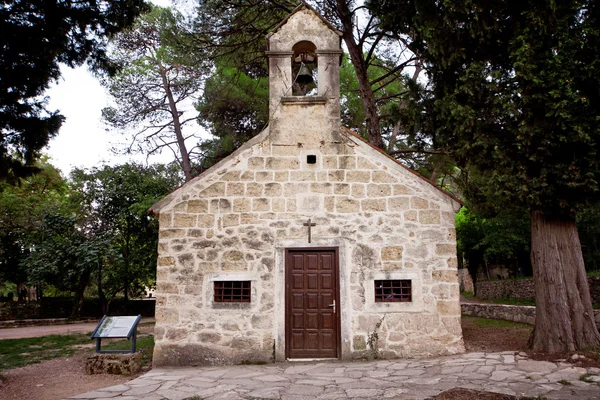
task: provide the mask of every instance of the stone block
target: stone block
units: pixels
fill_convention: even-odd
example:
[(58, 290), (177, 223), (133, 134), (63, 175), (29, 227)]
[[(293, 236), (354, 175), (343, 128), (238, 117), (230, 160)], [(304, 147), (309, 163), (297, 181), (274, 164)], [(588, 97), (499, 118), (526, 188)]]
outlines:
[(242, 181), (251, 181), (255, 180), (255, 175), (253, 171), (245, 171), (241, 174), (240, 179)]
[(419, 211), (419, 222), (423, 224), (439, 224), (440, 222), (440, 212), (435, 210), (428, 210), (424, 211)]
[(256, 212), (259, 211), (270, 211), (270, 200), (266, 198), (254, 198), (256, 199), (252, 199), (252, 211)]
[(165, 256), (163, 257), (158, 257), (157, 262), (157, 266), (161, 267), (162, 266), (172, 266), (175, 264), (175, 260), (173, 257), (169, 256)]
[(240, 224), (240, 215), (238, 214), (225, 214), (223, 217), (223, 226), (225, 227), (232, 226), (236, 226)]
[(416, 222), (418, 218), (418, 214), (416, 211), (412, 210), (410, 211), (408, 211), (404, 212), (404, 219), (407, 221), (412, 222)]
[(366, 183), (370, 182), (371, 178), (371, 173), (368, 171), (360, 171), (356, 170), (354, 171), (348, 171), (346, 174), (346, 181), (351, 183), (355, 182), (360, 183)]
[(375, 167), (377, 166), (367, 159), (363, 157), (357, 157), (357, 168), (359, 169), (370, 170), (374, 170), (378, 167)]
[(362, 205), (362, 210), (364, 211), (381, 212), (386, 211), (386, 199), (366, 199), (361, 201)]
[(342, 213), (353, 213), (360, 212), (360, 205), (359, 201), (353, 199), (342, 197), (336, 197), (335, 200), (336, 207), (336, 211)]
[(282, 195), (282, 185), (279, 183), (266, 183), (264, 187), (264, 195), (270, 197), (278, 197)]
[(173, 226), (176, 228), (187, 228), (196, 227), (196, 223), (197, 219), (196, 215), (190, 214), (175, 214), (173, 220)]
[(248, 199), (244, 198), (242, 199), (234, 199), (233, 207), (233, 211), (236, 212), (246, 212), (251, 211), (251, 201)]
[(177, 285), (173, 283), (167, 282), (158, 282), (156, 288), (157, 293), (166, 294), (178, 294), (179, 292)]
[(354, 351), (362, 351), (367, 349), (366, 340), (364, 335), (354, 335), (353, 340), (352, 346)]
[(229, 196), (244, 196), (245, 192), (245, 184), (243, 183), (227, 183), (226, 190), (226, 195)]
[(258, 197), (262, 196), (264, 186), (263, 184), (255, 183), (247, 183), (246, 186), (246, 196), (249, 197)]
[(425, 209), (429, 208), (429, 203), (427, 200), (420, 197), (412, 197), (411, 200), (411, 208), (416, 209)]
[(265, 164), (266, 169), (273, 170), (292, 170), (299, 169), (299, 161), (297, 157), (267, 157)]
[(162, 307), (157, 306), (155, 312), (155, 318), (158, 323), (179, 323), (179, 314), (178, 309), (174, 308)]
[(437, 301), (437, 310), (440, 315), (460, 315), (461, 311), (461, 309), (460, 304), (458, 300), (459, 299), (452, 301)]
[(88, 375), (97, 374), (132, 375), (138, 373), (141, 369), (142, 354), (139, 352), (134, 353), (114, 354), (100, 353), (96, 354), (87, 358), (86, 363), (86, 372)]
[(458, 281), (458, 277), (457, 272), (456, 270), (436, 270), (432, 272), (432, 276), (434, 280), (442, 282), (449, 282), (454, 283)]
[(197, 226), (200, 228), (209, 228), (213, 227), (215, 222), (215, 218), (213, 215), (209, 214), (199, 214), (197, 220)]
[(328, 172), (328, 181), (333, 182), (343, 182), (345, 179), (345, 171), (343, 170), (334, 170), (336, 171), (332, 171)]
[(335, 183), (334, 186), (334, 193), (337, 195), (349, 195), (350, 193), (350, 185), (345, 183)]
[(227, 171), (229, 172), (225, 172), (221, 177), (220, 180), (225, 181), (239, 181), (241, 176), (241, 171)]
[(331, 183), (312, 183), (310, 187), (310, 191), (313, 193), (331, 194), (333, 191), (333, 184)]
[(362, 198), (366, 197), (366, 192), (365, 185), (363, 184), (352, 184), (351, 187), (351, 195), (356, 198)]
[(357, 161), (356, 156), (340, 156), (339, 159), (339, 168), (342, 169), (356, 169), (357, 165)]
[(291, 171), (290, 174), (290, 181), (299, 182), (313, 182), (316, 180), (316, 176), (315, 172), (311, 171)]
[(383, 247), (381, 250), (381, 259), (384, 261), (398, 261), (402, 260), (402, 257), (403, 251), (402, 247), (396, 246), (390, 246), (388, 247)]
[(309, 192), (309, 184), (307, 183), (285, 183), (284, 186), (284, 196), (287, 197), (294, 197), (299, 194), (303, 194)]
[(373, 171), (372, 174), (372, 181), (378, 183), (392, 183), (396, 182), (396, 179), (391, 175), (386, 172), (382, 171)]
[(268, 182), (273, 181), (274, 173), (270, 171), (257, 171), (255, 174), (255, 179), (253, 179), (257, 182)]
[(437, 244), (436, 247), (436, 255), (455, 256), (456, 256), (457, 249), (455, 245), (447, 244)]
[(275, 198), (271, 200), (271, 207), (273, 212), (285, 212), (285, 199), (281, 198)]
[(404, 211), (408, 209), (409, 209), (410, 198), (406, 197), (394, 197), (388, 199), (388, 210), (393, 212), (400, 211)]
[(172, 214), (170, 213), (164, 213), (159, 215), (159, 226), (163, 228), (171, 228), (172, 226)]
[(371, 197), (381, 197), (390, 196), (392, 192), (391, 186), (387, 184), (370, 184), (368, 185), (367, 186), (367, 194)]
[(289, 181), (289, 172), (287, 171), (276, 171), (274, 174), (274, 180), (277, 182), (285, 182)]
[(265, 169), (265, 159), (262, 157), (250, 157), (248, 160), (248, 169), (251, 170), (260, 170)]
[(296, 212), (297, 210), (297, 204), (295, 199), (286, 199), (286, 211), (289, 212)]
[[(202, 197), (220, 197), (225, 195), (226, 188), (226, 184), (223, 182), (217, 182), (209, 186), (202, 191), (201, 192)], [(189, 210), (189, 203), (188, 205), (188, 212)]]
[(323, 158), (323, 168), (328, 169), (338, 169), (338, 161), (336, 156), (326, 156), (324, 157)]
[(412, 194), (415, 192), (411, 188), (405, 185), (397, 184), (396, 185), (392, 185), (392, 187), (393, 195), (397, 196), (398, 195), (407, 195)]

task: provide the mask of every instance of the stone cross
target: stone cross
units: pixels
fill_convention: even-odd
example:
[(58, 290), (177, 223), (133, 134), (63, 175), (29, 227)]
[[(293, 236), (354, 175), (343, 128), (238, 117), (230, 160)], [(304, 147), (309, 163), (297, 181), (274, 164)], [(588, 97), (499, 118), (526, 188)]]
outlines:
[(308, 222), (303, 224), (303, 226), (307, 226), (308, 228), (308, 243), (311, 243), (311, 227), (316, 226), (316, 224), (315, 223), (311, 223), (311, 219), (308, 219)]

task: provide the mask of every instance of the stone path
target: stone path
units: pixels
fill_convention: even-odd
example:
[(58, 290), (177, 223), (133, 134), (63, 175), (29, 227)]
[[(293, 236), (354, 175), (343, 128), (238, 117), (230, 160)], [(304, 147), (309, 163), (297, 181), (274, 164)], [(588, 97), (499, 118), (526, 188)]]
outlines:
[[(260, 366), (242, 366), (191, 368), (158, 368), (125, 384), (102, 389), (72, 397), (72, 399), (100, 399), (109, 398), (121, 400), (159, 400), (208, 399), (212, 400), (271, 399), (293, 400), (318, 399), (425, 399), (448, 389), (459, 387), (522, 396), (527, 396), (551, 399), (600, 399), (600, 368), (578, 368), (566, 363), (556, 363), (528, 360), (523, 353), (503, 352), (499, 353), (474, 353), (421, 360), (406, 360), (355, 362), (281, 363)], [(591, 383), (580, 380), (583, 375)]]

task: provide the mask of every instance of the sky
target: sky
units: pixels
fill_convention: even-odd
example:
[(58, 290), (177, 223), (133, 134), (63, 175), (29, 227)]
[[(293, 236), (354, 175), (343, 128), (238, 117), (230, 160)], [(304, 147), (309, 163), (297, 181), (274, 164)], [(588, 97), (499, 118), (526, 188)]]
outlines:
[[(57, 136), (52, 140), (44, 153), (50, 156), (50, 163), (60, 169), (66, 177), (74, 167), (83, 168), (99, 167), (105, 164), (113, 165), (133, 161), (144, 163), (166, 163), (174, 160), (173, 154), (168, 151), (151, 157), (147, 160), (145, 155), (127, 156), (114, 154), (111, 149), (116, 144), (126, 142), (123, 136), (104, 125), (101, 119), (101, 110), (112, 103), (106, 89), (102, 87), (97, 79), (89, 72), (85, 66), (73, 69), (63, 66), (61, 70), (62, 77), (46, 91), (45, 95), (49, 97), (48, 110), (59, 110), (66, 118)], [(170, 0), (154, 0), (151, 2), (163, 6), (170, 6)]]

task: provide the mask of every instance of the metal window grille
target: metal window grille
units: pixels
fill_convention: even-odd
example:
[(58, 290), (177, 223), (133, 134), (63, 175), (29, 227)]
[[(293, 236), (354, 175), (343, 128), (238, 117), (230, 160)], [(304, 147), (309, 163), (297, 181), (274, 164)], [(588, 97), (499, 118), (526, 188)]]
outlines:
[(251, 281), (214, 281), (214, 302), (251, 302)]
[(411, 280), (374, 280), (375, 292), (375, 302), (411, 302), (412, 300)]

